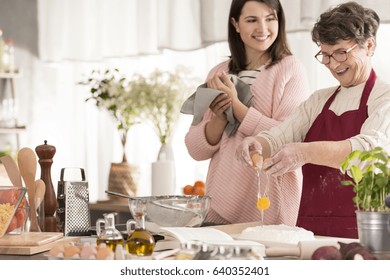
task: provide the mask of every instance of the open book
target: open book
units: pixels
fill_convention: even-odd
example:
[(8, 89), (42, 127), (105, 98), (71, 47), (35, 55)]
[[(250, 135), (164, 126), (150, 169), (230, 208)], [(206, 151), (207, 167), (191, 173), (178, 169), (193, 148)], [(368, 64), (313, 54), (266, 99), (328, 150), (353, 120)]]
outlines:
[(265, 252), (265, 246), (259, 242), (247, 240), (235, 240), (233, 237), (226, 233), (217, 229), (209, 227), (161, 227), (159, 234), (164, 236), (164, 240), (161, 240), (156, 243), (155, 251), (158, 251), (170, 249), (179, 248), (181, 244), (184, 244), (193, 241), (198, 241), (209, 245), (230, 246), (234, 246), (250, 248), (257, 249), (255, 250)]

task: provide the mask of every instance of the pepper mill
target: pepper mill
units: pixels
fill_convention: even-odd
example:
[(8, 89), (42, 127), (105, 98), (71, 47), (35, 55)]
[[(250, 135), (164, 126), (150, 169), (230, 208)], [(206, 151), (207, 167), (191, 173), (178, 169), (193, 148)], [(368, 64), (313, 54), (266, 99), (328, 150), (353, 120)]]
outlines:
[(50, 232), (57, 232), (57, 220), (54, 215), (57, 208), (57, 201), (56, 196), (52, 182), (51, 175), (51, 166), (53, 162), (53, 158), (56, 151), (55, 147), (47, 144), (47, 140), (45, 140), (43, 145), (37, 146), (35, 150), (39, 158), (38, 161), (41, 167), (41, 178), (45, 183), (46, 189), (43, 204), (44, 204), (45, 220), (45, 227), (43, 231)]

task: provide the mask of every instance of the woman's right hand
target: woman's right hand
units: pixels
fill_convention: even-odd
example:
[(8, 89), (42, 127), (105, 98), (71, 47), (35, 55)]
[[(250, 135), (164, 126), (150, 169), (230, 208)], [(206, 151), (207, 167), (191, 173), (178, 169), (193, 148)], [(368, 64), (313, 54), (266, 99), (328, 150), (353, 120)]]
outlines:
[(216, 97), (211, 103), (209, 107), (216, 117), (221, 120), (226, 122), (227, 121), (227, 117), (225, 113), (224, 112), (232, 105), (231, 100), (227, 94), (223, 93), (222, 93)]
[(263, 151), (261, 144), (257, 141), (255, 137), (251, 136), (243, 139), (243, 140), (237, 148), (236, 151), (236, 159), (240, 161), (244, 165), (261, 169), (263, 164), (263, 156), (262, 149)]

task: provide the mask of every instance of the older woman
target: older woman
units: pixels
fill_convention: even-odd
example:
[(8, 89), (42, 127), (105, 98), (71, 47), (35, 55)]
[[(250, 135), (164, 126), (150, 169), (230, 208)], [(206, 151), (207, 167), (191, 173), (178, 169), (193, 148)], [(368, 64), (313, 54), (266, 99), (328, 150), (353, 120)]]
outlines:
[(380, 20), (376, 12), (365, 8), (354, 2), (348, 2), (340, 5), (322, 14), (312, 30), (312, 39), (321, 48), (314, 57), (326, 67), (339, 82), (340, 86), (318, 90), (288, 118), (278, 126), (256, 136), (245, 138), (238, 148), (236, 154), (239, 159), (251, 165), (250, 153), (257, 151), (265, 160), (262, 166), (263, 170), (270, 175), (277, 176), (290, 172), (302, 166), (303, 178), (303, 187), (297, 225), (312, 231), (318, 235), (348, 237), (357, 238), (355, 210), (352, 199), (354, 195), (351, 187), (342, 186), (340, 182), (345, 179), (339, 170), (342, 161), (352, 150), (370, 150), (378, 145), (390, 151), (390, 118), (386, 117), (390, 115), (390, 85), (377, 78), (371, 63), (376, 44), (376, 34)]

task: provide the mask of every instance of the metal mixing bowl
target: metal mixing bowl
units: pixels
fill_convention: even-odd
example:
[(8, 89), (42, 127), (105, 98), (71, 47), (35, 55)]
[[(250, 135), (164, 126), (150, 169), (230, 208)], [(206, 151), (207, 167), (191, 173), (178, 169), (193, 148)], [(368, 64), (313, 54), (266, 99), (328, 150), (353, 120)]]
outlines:
[(155, 224), (161, 227), (200, 227), (209, 212), (211, 197), (206, 195), (202, 196), (198, 195), (168, 195), (154, 196), (132, 197), (128, 195), (106, 190), (105, 192), (111, 195), (128, 198), (128, 203), (130, 211), (133, 217), (135, 217), (137, 213), (142, 212), (145, 216), (145, 221), (151, 224)]
[(211, 197), (209, 196), (183, 195), (167, 195), (163, 196), (153, 196), (130, 198), (128, 201), (131, 214), (134, 217), (136, 213), (142, 211), (145, 215), (146, 222), (154, 223), (161, 227), (199, 227), (203, 222), (209, 210)]

